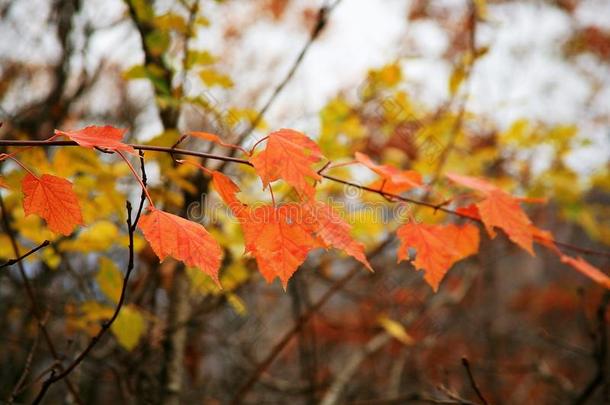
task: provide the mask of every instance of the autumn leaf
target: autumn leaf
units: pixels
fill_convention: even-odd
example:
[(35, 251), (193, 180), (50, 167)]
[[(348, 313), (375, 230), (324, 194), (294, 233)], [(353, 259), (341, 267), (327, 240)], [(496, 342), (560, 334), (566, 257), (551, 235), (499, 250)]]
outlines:
[(9, 188), (9, 187), (7, 183), (6, 183), (2, 177), (0, 177), (0, 188), (10, 189)]
[[(481, 192), (484, 197), (483, 200), (475, 204), (480, 218), (484, 224), (491, 238), (495, 237), (495, 233), (494, 228), (500, 228), (506, 233), (509, 239), (521, 247), (532, 255), (535, 255), (533, 248), (534, 229), (531, 222), (519, 204), (519, 200), (492, 184), (482, 179), (449, 173), (447, 177), (454, 182)], [(473, 217), (477, 214), (471, 206), (465, 210), (458, 211), (465, 215)]]
[(479, 249), (480, 237), (478, 229), (475, 225), (469, 224), (458, 225), (456, 224), (447, 224), (444, 229), (444, 233), (446, 234), (446, 239), (451, 246), (455, 247), (456, 254), (453, 258), (456, 262), (477, 253)]
[(241, 151), (246, 154), (248, 154), (248, 152), (240, 146), (229, 143), (226, 143), (217, 135), (205, 132), (197, 131), (191, 131), (187, 133), (190, 136), (215, 143), (221, 146), (240, 150)]
[(384, 328), (387, 333), (402, 343), (408, 346), (412, 346), (415, 342), (414, 338), (407, 332), (404, 326), (400, 323), (384, 315), (383, 315), (378, 318), (378, 322), (382, 328)]
[(212, 171), (212, 183), (216, 192), (220, 195), (222, 199), (229, 207), (236, 216), (239, 216), (239, 212), (241, 209), (247, 207), (235, 196), (240, 190), (238, 186), (227, 176), (222, 173), (217, 171)]
[(351, 226), (329, 205), (319, 201), (307, 202), (303, 204), (304, 211), (310, 216), (314, 234), (324, 242), (326, 246), (342, 250), (347, 254), (364, 264), (367, 269), (373, 271), (371, 266), (366, 257), (363, 244), (353, 239), (350, 234)]
[(562, 262), (569, 265), (580, 272), (593, 280), (597, 283), (610, 290), (610, 277), (597, 268), (586, 261), (582, 257), (574, 258), (561, 254), (560, 257)]
[(73, 190), (72, 183), (66, 179), (47, 174), (37, 177), (29, 172), (22, 181), (22, 188), (24, 195), (23, 207), (26, 216), (32, 214), (36, 214), (45, 219), (50, 230), (67, 236), (71, 234), (75, 226), (83, 224), (83, 220), (80, 206), (76, 195)]
[(99, 270), (95, 278), (96, 281), (100, 289), (108, 299), (115, 303), (118, 303), (121, 293), (123, 282), (123, 276), (114, 262), (110, 259), (106, 257), (100, 257), (98, 264)]
[[(304, 209), (302, 205), (294, 203), (286, 204), (277, 207), (268, 205), (251, 208), (237, 200), (236, 194), (240, 191), (238, 187), (230, 178), (215, 170), (212, 174), (213, 186), (223, 200), (230, 208), (240, 223), (244, 235), (245, 245), (245, 252), (253, 255), (257, 263), (259, 271), (269, 284), (278, 276), (285, 289), (289, 279), (304, 261), (308, 253), (313, 249), (322, 246), (313, 235), (314, 224), (310, 220), (310, 212)], [(340, 243), (338, 238), (335, 243)], [(330, 233), (326, 237), (331, 238)]]
[(501, 190), (497, 186), (485, 180), (476, 177), (460, 175), (453, 173), (447, 173), (446, 176), (448, 178), (453, 182), (472, 189), (486, 193), (497, 190)]
[(455, 212), (462, 216), (477, 220), (481, 220), (478, 208), (475, 204), (470, 204), (464, 207), (458, 207)]
[(532, 234), (536, 242), (546, 247), (550, 250), (557, 254), (561, 253), (559, 249), (555, 243), (555, 239), (550, 231), (544, 230), (534, 226), (532, 226)]
[(490, 236), (494, 234), (493, 228), (497, 227), (502, 229), (512, 241), (534, 256), (535, 255), (532, 244), (533, 238), (532, 223), (520, 207), (518, 201), (508, 194), (500, 190), (488, 193), (488, 197), (481, 202), (477, 204), (481, 218)]
[(355, 155), (357, 161), (373, 171), (382, 178), (369, 185), (369, 187), (378, 190), (382, 190), (388, 193), (397, 194), (422, 186), (422, 176), (418, 172), (411, 170), (406, 170), (402, 171), (395, 167), (388, 165), (380, 165), (373, 162), (371, 158), (365, 154), (360, 152), (356, 152)]
[(262, 206), (249, 210), (248, 215), (243, 215), (240, 219), (246, 243), (246, 251), (253, 254), (256, 259), (260, 272), (269, 283), (276, 277), (280, 277), (284, 289), (294, 273), (305, 260), (309, 252), (322, 245), (311, 235), (311, 228), (303, 220), (304, 214), (300, 205), (291, 203), (276, 207), (270, 205)]
[(418, 269), (425, 270), (424, 278), (436, 293), (442, 280), (447, 272), (454, 263), (477, 252), (479, 245), (479, 235), (478, 228), (470, 223), (459, 226), (454, 224), (443, 225), (427, 224), (421, 224), (413, 222), (408, 222), (400, 227), (397, 231), (397, 235), (401, 242), (398, 251), (398, 262), (409, 259), (409, 248), (416, 248), (416, 255), (413, 265)]
[(288, 129), (282, 129), (272, 133), (268, 137), (266, 149), (250, 159), (250, 161), (261, 178), (265, 189), (272, 182), (282, 178), (302, 194), (307, 197), (313, 197), (315, 190), (308, 180), (319, 180), (321, 176), (311, 166), (320, 161), (323, 157), (320, 149), (316, 143), (302, 133)]
[(199, 224), (155, 208), (149, 208), (150, 213), (142, 216), (138, 225), (157, 256), (162, 260), (169, 256), (182, 261), (188, 266), (197, 267), (207, 274), (220, 286), (218, 274), (222, 256), (221, 248), (204, 227)]
[(140, 310), (138, 310), (134, 305), (129, 305), (122, 308), (118, 316), (112, 325), (111, 330), (120, 345), (124, 348), (129, 351), (133, 350), (136, 346), (144, 333), (146, 326), (145, 319)]
[(95, 148), (95, 147), (117, 151), (124, 151), (135, 154), (135, 150), (129, 145), (123, 143), (122, 140), (126, 130), (120, 129), (110, 126), (87, 126), (89, 127), (74, 131), (67, 131), (55, 130), (55, 136), (66, 136), (80, 145), (80, 146), (88, 148)]

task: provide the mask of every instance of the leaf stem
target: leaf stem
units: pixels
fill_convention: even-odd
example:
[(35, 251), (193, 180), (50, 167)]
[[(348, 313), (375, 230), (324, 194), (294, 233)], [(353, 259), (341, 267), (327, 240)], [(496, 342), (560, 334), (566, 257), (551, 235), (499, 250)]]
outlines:
[(151, 208), (155, 208), (153, 201), (148, 191), (146, 186), (140, 177), (137, 173), (132, 165), (127, 158), (123, 155), (121, 151), (116, 150), (116, 152), (123, 160), (126, 163), (133, 175), (139, 183), (148, 200), (151, 207)]
[(189, 164), (200, 169), (201, 170), (205, 173), (211, 176), (213, 172), (213, 170), (211, 170), (200, 164), (189, 160), (177, 159), (176, 162), (180, 164)]
[(11, 154), (0, 154), (0, 161), (1, 161), (7, 158), (12, 160), (25, 170), (30, 174), (36, 178), (38, 178), (38, 176), (16, 158), (13, 156), (18, 152), (15, 152)]
[(263, 142), (269, 138), (269, 136), (265, 136), (256, 142), (251, 148), (249, 154), (252, 155), (255, 149), (259, 144)]

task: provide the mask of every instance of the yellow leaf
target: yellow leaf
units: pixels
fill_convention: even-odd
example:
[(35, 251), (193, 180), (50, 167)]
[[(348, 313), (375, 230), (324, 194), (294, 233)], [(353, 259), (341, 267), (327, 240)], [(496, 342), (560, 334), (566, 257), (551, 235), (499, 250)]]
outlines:
[(53, 157), (53, 168), (56, 175), (64, 177), (70, 177), (74, 175), (78, 172), (93, 174), (100, 172), (101, 167), (98, 156), (94, 150), (79, 148), (59, 148)]
[(488, 16), (487, 4), (487, 0), (474, 0), (473, 2), (475, 6), (477, 17), (482, 20), (486, 20)]
[(120, 345), (127, 350), (130, 351), (137, 345), (145, 329), (146, 324), (144, 318), (139, 310), (130, 304), (129, 306), (122, 307), (117, 318), (111, 326), (111, 330)]
[(170, 38), (169, 33), (159, 30), (155, 30), (148, 33), (145, 37), (145, 43), (147, 47), (149, 52), (155, 56), (159, 56), (163, 54), (168, 48), (170, 44)]
[(215, 86), (219, 86), (225, 88), (229, 88), (233, 86), (233, 82), (230, 77), (224, 74), (220, 73), (215, 70), (211, 69), (204, 69), (199, 74), (200, 79), (209, 87)]
[(102, 321), (109, 319), (112, 315), (114, 311), (113, 308), (106, 306), (95, 301), (85, 301), (77, 308), (68, 307), (65, 312), (69, 314), (67, 325), (69, 331), (78, 330), (82, 330), (90, 336), (96, 335), (100, 329)]
[(378, 323), (384, 328), (387, 333), (399, 341), (406, 345), (414, 345), (415, 341), (408, 333), (405, 329), (403, 325), (385, 316), (381, 316), (378, 320)]
[(461, 63), (454, 68), (450, 77), (449, 84), (449, 91), (452, 96), (456, 94), (460, 87), (465, 77), (465, 72), (464, 65)]
[(115, 303), (118, 303), (120, 297), (123, 283), (123, 276), (113, 261), (106, 257), (100, 257), (98, 262), (99, 270), (96, 276), (96, 280), (101, 290), (108, 299)]
[(41, 251), (40, 250), (38, 259), (44, 261), (47, 266), (52, 269), (57, 269), (62, 261), (62, 257), (58, 254), (52, 249), (45, 249)]
[(170, 31), (172, 30), (184, 34), (188, 31), (187, 23), (183, 17), (177, 14), (173, 13), (167, 13), (162, 15), (154, 17), (153, 24), (159, 29), (163, 31)]
[(110, 248), (117, 240), (119, 233), (118, 229), (114, 223), (106, 220), (102, 220), (84, 229), (75, 240), (69, 240), (62, 243), (61, 246), (63, 250), (70, 251), (88, 252), (95, 251), (104, 251)]
[(232, 293), (231, 293), (227, 295), (227, 300), (229, 304), (230, 304), (237, 314), (241, 316), (245, 316), (247, 313), (247, 309), (244, 302), (236, 294)]
[(128, 80), (131, 79), (143, 79), (148, 77), (148, 73), (146, 67), (142, 65), (134, 65), (122, 73), (123, 78)]
[(186, 60), (186, 69), (190, 69), (195, 66), (200, 65), (198, 66), (214, 64), (216, 62), (216, 58), (209, 52), (204, 50), (205, 51), (198, 51), (192, 50), (188, 52)]

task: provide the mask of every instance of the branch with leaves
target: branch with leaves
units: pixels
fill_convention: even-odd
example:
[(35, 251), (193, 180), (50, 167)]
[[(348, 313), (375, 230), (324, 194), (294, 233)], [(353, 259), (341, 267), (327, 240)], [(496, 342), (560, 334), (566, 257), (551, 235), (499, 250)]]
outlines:
[[(273, 203), (253, 208), (243, 204), (236, 196), (241, 190), (230, 178), (218, 171), (210, 170), (194, 162), (181, 160), (176, 162), (196, 165), (211, 177), (213, 186), (241, 224), (246, 242), (246, 251), (256, 258), (261, 273), (268, 283), (279, 277), (284, 287), (311, 250), (321, 247), (333, 247), (344, 251), (372, 270), (364, 252), (364, 245), (350, 237), (350, 227), (330, 205), (315, 200), (316, 182), (325, 179), (377, 194), (392, 202), (415, 204), (483, 224), (490, 236), (495, 237), (497, 228), (502, 230), (511, 241), (532, 255), (534, 241), (556, 254), (564, 262), (606, 287), (610, 287), (610, 278), (581, 257), (574, 258), (564, 253), (560, 248), (575, 250), (584, 254), (596, 254), (609, 257), (610, 253), (593, 251), (557, 241), (552, 234), (533, 225), (519, 204), (529, 199), (514, 197), (485, 179), (449, 173), (445, 176), (451, 183), (474, 191), (474, 198), (469, 194), (436, 204), (402, 195), (418, 189), (429, 189), (420, 174), (411, 170), (404, 171), (389, 165), (378, 164), (362, 153), (356, 153), (356, 160), (334, 166), (327, 163), (317, 171), (314, 166), (323, 162), (324, 158), (317, 144), (302, 133), (287, 129), (271, 133), (247, 151), (239, 146), (225, 143), (216, 135), (192, 131), (188, 135), (241, 151), (247, 159), (179, 149), (154, 146), (125, 144), (121, 141), (124, 131), (106, 125), (105, 127), (89, 127), (76, 131), (58, 131), (47, 141), (0, 141), (0, 146), (64, 146), (75, 145), (118, 153), (140, 185), (149, 203), (147, 214), (142, 216), (139, 227), (160, 259), (171, 256), (205, 272), (219, 285), (219, 270), (223, 250), (202, 225), (156, 208), (145, 184), (123, 153), (136, 154), (135, 150), (161, 152), (202, 157), (251, 166), (261, 178), (264, 189), (269, 189)], [(401, 242), (397, 255), (399, 260), (409, 260), (408, 248), (415, 248), (418, 254), (412, 262), (416, 268), (424, 270), (424, 278), (436, 291), (448, 270), (457, 262), (477, 252), (480, 238), (478, 228), (469, 223), (423, 224), (411, 219), (397, 229), (397, 236)], [(12, 159), (29, 172), (21, 183), (25, 194), (24, 207), (26, 214), (36, 213), (44, 218), (52, 231), (68, 235), (82, 222), (79, 204), (68, 180), (45, 174), (38, 176), (16, 159), (18, 152), (4, 154), (0, 159)], [(332, 168), (356, 163), (365, 166), (381, 178), (368, 187), (326, 174)], [(276, 205), (270, 184), (281, 179), (294, 188), (299, 201)], [(467, 198), (472, 199), (471, 203), (450, 210), (446, 205)], [(67, 136), (71, 141), (57, 141), (58, 136)], [(265, 148), (257, 153), (256, 148), (265, 141)]]

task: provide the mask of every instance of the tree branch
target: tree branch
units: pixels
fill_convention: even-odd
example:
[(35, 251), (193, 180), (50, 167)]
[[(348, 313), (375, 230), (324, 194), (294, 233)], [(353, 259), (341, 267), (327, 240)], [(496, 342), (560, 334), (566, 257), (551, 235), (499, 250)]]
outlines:
[(56, 382), (66, 378), (86, 357), (110, 328), (119, 315), (121, 309), (125, 301), (126, 294), (129, 278), (134, 267), (134, 225), (131, 220), (132, 208), (131, 203), (127, 200), (127, 226), (129, 237), (129, 256), (127, 268), (122, 287), (120, 297), (112, 317), (107, 321), (103, 323), (99, 331), (90, 341), (86, 348), (62, 371), (55, 375), (55, 369), (49, 378), (44, 382), (42, 387), (32, 404), (39, 404), (42, 400), (52, 385)]
[(482, 393), (474, 378), (473, 374), (471, 370), (469, 361), (466, 357), (462, 357), (462, 364), (464, 367), (467, 373), (470, 384), (472, 388), (475, 392), (477, 396), (481, 401), (484, 405), (488, 405), (488, 402), (482, 394)]
[(46, 240), (45, 241), (36, 247), (19, 257), (15, 259), (11, 259), (4, 263), (5, 264), (0, 265), (0, 269), (2, 268), (11, 266), (23, 260), (34, 253), (43, 248), (49, 245), (50, 241)]
[[(17, 263), (20, 275), (22, 279), (30, 304), (32, 313), (37, 322), (46, 344), (51, 354), (55, 361), (60, 362), (61, 358), (55, 346), (45, 325), (45, 320), (40, 311), (34, 290), (26, 274), (23, 262), (19, 260)], [(16, 238), (10, 223), (9, 217), (9, 213), (4, 204), (4, 201), (0, 193), (0, 210), (2, 214), (3, 225), (8, 236), (15, 256), (20, 257), (20, 253)], [(76, 389), (69, 379), (64, 379), (67, 388), (77, 403), (82, 404), (80, 398)]]
[(597, 310), (598, 330), (595, 336), (596, 340), (593, 355), (596, 362), (597, 368), (596, 372), (593, 378), (576, 398), (573, 403), (575, 405), (585, 404), (607, 377), (608, 359), (608, 323), (606, 317), (608, 305), (610, 304), (610, 292), (606, 291)]
[(332, 7), (326, 6), (322, 6), (318, 11), (317, 18), (308, 40), (304, 45), (291, 67), (284, 78), (276, 87), (273, 92), (258, 113), (248, 128), (239, 135), (235, 143), (240, 144), (249, 136), (260, 123), (268, 110), (272, 105), (282, 91), (293, 77), (296, 72), (303, 61), (305, 56), (310, 48), (326, 25), (329, 14), (342, 0), (337, 0)]

